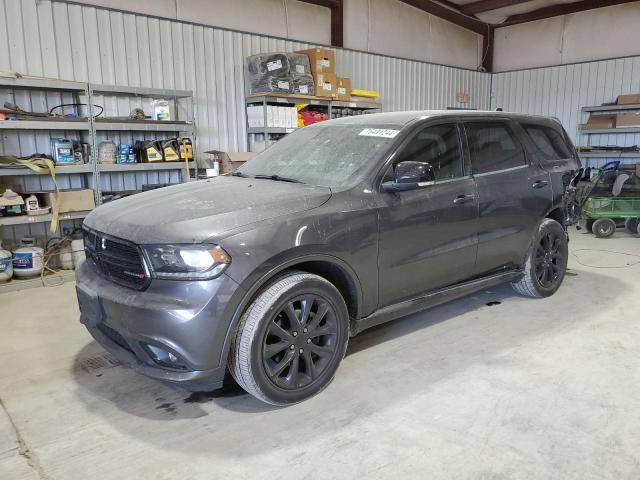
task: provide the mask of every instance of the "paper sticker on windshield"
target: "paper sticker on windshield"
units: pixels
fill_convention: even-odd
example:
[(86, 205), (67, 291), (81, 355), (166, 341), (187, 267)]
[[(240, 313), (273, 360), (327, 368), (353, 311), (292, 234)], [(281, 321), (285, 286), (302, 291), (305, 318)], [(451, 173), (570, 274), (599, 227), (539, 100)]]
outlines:
[(369, 136), (387, 138), (394, 138), (399, 132), (399, 130), (387, 129), (366, 128), (360, 132), (358, 136)]

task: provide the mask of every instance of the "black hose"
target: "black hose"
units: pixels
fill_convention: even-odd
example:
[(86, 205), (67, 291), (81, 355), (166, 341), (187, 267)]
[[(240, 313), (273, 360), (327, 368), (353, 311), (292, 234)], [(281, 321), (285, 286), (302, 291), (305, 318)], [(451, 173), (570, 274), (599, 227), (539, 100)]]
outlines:
[[(89, 104), (83, 103), (70, 103), (68, 104), (63, 104), (57, 105), (53, 107), (49, 110), (49, 114), (53, 116), (53, 111), (59, 108), (70, 106), (86, 106)], [(100, 112), (96, 114), (94, 118), (101, 116), (104, 111), (104, 107), (97, 105), (94, 104), (93, 107), (99, 108)]]

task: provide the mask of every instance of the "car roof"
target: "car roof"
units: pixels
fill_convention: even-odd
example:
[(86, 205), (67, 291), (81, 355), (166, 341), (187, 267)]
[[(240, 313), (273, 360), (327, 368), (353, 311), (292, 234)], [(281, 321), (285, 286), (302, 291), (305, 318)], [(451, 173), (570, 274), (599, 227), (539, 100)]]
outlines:
[(493, 116), (505, 118), (536, 120), (551, 120), (551, 117), (547, 117), (497, 111), (467, 110), (421, 110), (417, 111), (408, 111), (388, 112), (344, 117), (315, 124), (311, 126), (332, 125), (393, 125), (402, 126), (417, 120), (441, 117), (466, 117), (483, 116), (481, 117)]

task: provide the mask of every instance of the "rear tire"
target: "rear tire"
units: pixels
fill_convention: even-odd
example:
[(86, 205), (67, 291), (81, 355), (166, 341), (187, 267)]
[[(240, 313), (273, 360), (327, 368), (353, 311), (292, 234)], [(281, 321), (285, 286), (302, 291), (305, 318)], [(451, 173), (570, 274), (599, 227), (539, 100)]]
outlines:
[(510, 283), (515, 291), (522, 295), (535, 298), (547, 297), (553, 295), (562, 283), (567, 268), (568, 252), (568, 243), (566, 233), (562, 226), (553, 219), (545, 218), (540, 225), (525, 262), (524, 275), (519, 281)]
[(616, 229), (616, 224), (613, 219), (607, 218), (602, 218), (596, 220), (593, 225), (593, 231), (595, 235), (599, 238), (606, 238), (611, 237), (615, 233)]
[(238, 384), (246, 391), (263, 402), (278, 406), (294, 404), (314, 396), (329, 385), (345, 353), (348, 341), (348, 312), (343, 297), (333, 284), (319, 276), (302, 272), (290, 272), (278, 278), (262, 290), (246, 310), (240, 321), (231, 347), (229, 370)]
[(640, 219), (636, 218), (629, 218), (625, 220), (625, 229), (628, 233), (635, 234), (638, 232), (638, 228), (640, 227)]

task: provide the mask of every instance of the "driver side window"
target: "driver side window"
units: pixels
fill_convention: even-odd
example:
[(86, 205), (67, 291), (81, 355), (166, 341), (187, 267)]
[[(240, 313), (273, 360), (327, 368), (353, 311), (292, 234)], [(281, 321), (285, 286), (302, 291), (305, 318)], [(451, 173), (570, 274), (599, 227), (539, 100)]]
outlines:
[(456, 124), (442, 124), (427, 127), (417, 132), (409, 141), (394, 163), (409, 161), (426, 162), (432, 166), (436, 182), (464, 177), (464, 166), (458, 129)]

